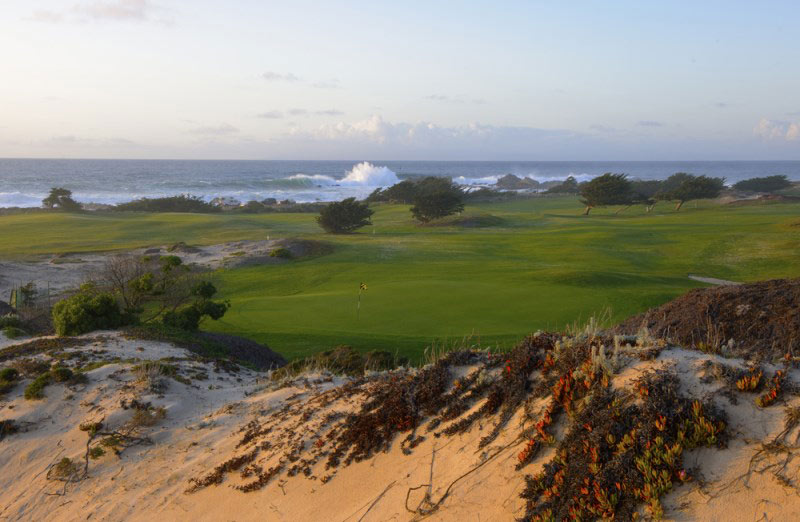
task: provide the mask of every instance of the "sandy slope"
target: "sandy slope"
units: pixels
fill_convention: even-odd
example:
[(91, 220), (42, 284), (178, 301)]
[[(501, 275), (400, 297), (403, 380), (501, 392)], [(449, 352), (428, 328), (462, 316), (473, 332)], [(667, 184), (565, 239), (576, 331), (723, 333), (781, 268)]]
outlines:
[[(235, 448), (248, 421), (270, 419), (274, 428), (264, 439), (276, 444), (283, 440), (304, 440), (321, 430), (318, 416), (303, 422), (303, 408), (318, 401), (328, 411), (352, 412), (369, 394), (336, 394), (344, 380), (317, 375), (303, 377), (280, 389), (266, 387), (252, 371), (229, 373), (208, 362), (192, 360), (185, 351), (161, 343), (130, 341), (106, 332), (107, 338), (86, 337), (86, 346), (67, 350), (93, 353), (92, 357), (153, 360), (171, 357), (184, 375), (206, 372), (208, 380), (193, 379), (189, 385), (170, 379), (162, 393), (155, 393), (136, 381), (130, 363), (113, 363), (88, 372), (89, 383), (68, 387), (57, 383), (46, 388), (44, 401), (26, 401), (22, 396), (24, 382), (0, 401), (0, 420), (14, 418), (25, 430), (0, 441), (0, 520), (259, 520), (362, 521), (413, 520), (420, 517), (405, 509), (423, 506), (426, 493), (434, 504), (452, 484), (449, 495), (429, 520), (511, 520), (525, 513), (520, 495), (526, 473), (535, 473), (553, 454), (548, 448), (521, 472), (514, 469), (523, 441), (515, 442), (521, 417), (518, 413), (490, 446), (478, 450), (478, 442), (492, 426), (486, 421), (464, 434), (440, 438), (429, 436), (406, 456), (398, 439), (388, 452), (340, 469), (323, 485), (321, 477), (332, 474), (321, 461), (312, 466), (311, 476), (281, 474), (261, 490), (245, 494), (230, 487), (248, 482), (231, 473), (221, 483), (187, 494), (191, 478), (201, 477), (242, 449)], [(783, 427), (783, 407), (759, 408), (753, 404), (751, 395), (735, 394), (733, 400), (717, 393), (714, 400), (727, 411), (733, 439), (726, 450), (699, 449), (684, 458), (688, 466), (697, 466), (696, 480), (674, 490), (665, 499), (668, 520), (795, 520), (800, 518), (800, 501), (794, 489), (780, 483), (769, 471), (741, 479), (762, 442), (774, 437)], [(132, 415), (119, 404), (133, 398), (167, 408), (166, 418), (145, 432), (153, 444), (128, 448), (118, 457), (109, 454), (90, 462), (89, 477), (68, 485), (47, 479), (48, 468), (63, 457), (82, 459), (88, 435), (77, 428), (82, 423), (101, 420), (109, 427), (122, 426)], [(667, 349), (655, 361), (633, 361), (613, 378), (612, 385), (625, 388), (647, 368), (674, 367), (680, 376), (684, 392), (705, 397), (721, 389), (718, 381), (703, 382), (710, 371), (707, 360), (742, 366), (743, 362), (680, 349)], [(264, 451), (262, 464), (267, 468), (281, 455)], [(784, 475), (796, 478), (798, 469), (790, 462)], [(457, 371), (465, 376), (471, 369), (463, 366)], [(564, 425), (556, 426), (556, 437), (564, 431)], [(800, 377), (795, 370), (790, 377), (796, 382)], [(461, 480), (456, 479), (483, 463)]]
[[(40, 292), (45, 296), (48, 287), (52, 296), (83, 283), (101, 268), (109, 256), (121, 254), (119, 251), (108, 253), (86, 253), (64, 254), (57, 256), (41, 256), (33, 260), (21, 261), (0, 261), (0, 299), (8, 299), (11, 289), (26, 284), (31, 281), (35, 282)], [(133, 250), (127, 253), (134, 255), (179, 255), (185, 264), (194, 265), (207, 269), (215, 269), (232, 262), (241, 262), (246, 259), (257, 259), (261, 262), (280, 262), (280, 259), (270, 258), (268, 254), (280, 241), (276, 240), (262, 240), (260, 241), (239, 241), (199, 247), (191, 247), (170, 252), (165, 245)]]

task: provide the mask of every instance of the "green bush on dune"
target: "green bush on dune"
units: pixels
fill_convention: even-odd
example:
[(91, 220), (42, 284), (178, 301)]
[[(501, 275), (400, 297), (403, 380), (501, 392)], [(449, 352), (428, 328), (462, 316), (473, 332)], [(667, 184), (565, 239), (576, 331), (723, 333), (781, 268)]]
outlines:
[(72, 335), (78, 335), (100, 329), (107, 329), (116, 328), (124, 324), (123, 315), (114, 296), (107, 292), (95, 293), (85, 290), (55, 304), (52, 314), (55, 331), (59, 336)]

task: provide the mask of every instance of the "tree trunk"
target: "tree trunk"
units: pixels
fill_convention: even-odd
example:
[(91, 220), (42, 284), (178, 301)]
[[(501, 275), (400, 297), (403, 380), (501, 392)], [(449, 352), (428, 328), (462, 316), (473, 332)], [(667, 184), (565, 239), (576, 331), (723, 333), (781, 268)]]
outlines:
[(615, 213), (616, 216), (625, 210), (627, 210), (632, 205), (627, 205), (629, 206), (626, 206), (617, 210)]
[(584, 211), (583, 215), (589, 215), (590, 211), (592, 207), (591, 206), (587, 206)]
[(678, 202), (675, 207), (675, 211), (679, 211), (683, 203), (683, 201), (678, 201)]

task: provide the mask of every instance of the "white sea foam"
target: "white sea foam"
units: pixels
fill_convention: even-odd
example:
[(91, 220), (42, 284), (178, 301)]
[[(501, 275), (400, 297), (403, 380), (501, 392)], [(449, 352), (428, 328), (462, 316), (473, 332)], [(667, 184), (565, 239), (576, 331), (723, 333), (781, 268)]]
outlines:
[[(354, 166), (342, 179), (338, 180), (330, 176), (322, 175), (318, 175), (296, 174), (286, 179), (292, 181), (305, 185), (334, 186), (332, 185), (355, 187), (370, 187), (375, 188), (392, 186), (400, 181), (396, 174), (391, 170), (384, 166), (376, 166), (368, 162), (363, 162)], [(281, 180), (276, 180), (276, 183), (280, 184)]]
[[(544, 176), (533, 174), (514, 174), (521, 179), (527, 179), (541, 183), (552, 182), (563, 182), (567, 177), (572, 176), (579, 182), (589, 181), (597, 176), (583, 173), (580, 174), (570, 173), (569, 174), (560, 176)], [(466, 185), (489, 186), (494, 185), (505, 175), (492, 175), (488, 176), (474, 178), (462, 176), (457, 176), (453, 178), (454, 182), (460, 185)]]

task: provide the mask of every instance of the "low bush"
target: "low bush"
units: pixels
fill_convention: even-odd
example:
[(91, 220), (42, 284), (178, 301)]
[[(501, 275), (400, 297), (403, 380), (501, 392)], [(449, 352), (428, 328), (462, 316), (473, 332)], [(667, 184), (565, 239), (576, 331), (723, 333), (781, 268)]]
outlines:
[(11, 367), (7, 367), (0, 370), (0, 381), (12, 381), (16, 380), (19, 376), (19, 371), (16, 369)]
[(740, 181), (733, 185), (733, 188), (738, 190), (754, 192), (765, 192), (770, 193), (786, 189), (792, 186), (792, 182), (788, 179), (786, 175), (772, 175), (774, 176), (758, 177)]
[(9, 339), (17, 339), (25, 336), (28, 334), (23, 330), (13, 326), (7, 326), (2, 329), (2, 333)]
[(24, 396), (26, 400), (36, 400), (44, 398), (44, 389), (52, 382), (51, 373), (47, 372), (42, 374), (31, 382), (25, 389)]
[(0, 372), (0, 397), (1, 397), (15, 387), (19, 376), (19, 372), (13, 368), (3, 368)]
[(291, 259), (293, 256), (292, 252), (286, 248), (280, 247), (271, 251), (269, 255), (272, 257), (287, 259)]
[(21, 327), (21, 321), (18, 315), (14, 314), (8, 314), (0, 317), (0, 329), (11, 327), (17, 328)]
[(209, 213), (216, 213), (221, 211), (220, 207), (207, 202), (196, 196), (188, 195), (184, 195), (156, 198), (142, 198), (129, 202), (116, 205), (113, 209), (117, 211), (165, 212)]
[(52, 313), (53, 321), (56, 332), (59, 336), (78, 335), (101, 329), (112, 329), (121, 326), (125, 323), (117, 302), (110, 293), (92, 293), (85, 290), (55, 304)]

